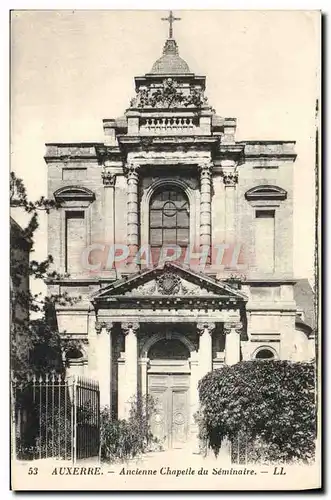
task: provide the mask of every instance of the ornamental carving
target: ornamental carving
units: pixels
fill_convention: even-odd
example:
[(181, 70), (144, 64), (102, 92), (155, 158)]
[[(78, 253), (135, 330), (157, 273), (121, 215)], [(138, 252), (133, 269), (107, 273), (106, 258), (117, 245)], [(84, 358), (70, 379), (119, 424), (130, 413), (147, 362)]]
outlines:
[(233, 322), (230, 323), (224, 323), (224, 330), (225, 334), (229, 334), (230, 332), (234, 331), (239, 334), (241, 333), (243, 326), (241, 322), (236, 322), (238, 323)]
[(121, 325), (122, 332), (125, 336), (130, 333), (132, 332), (132, 333), (136, 334), (139, 328), (139, 323), (137, 322), (122, 322)]
[(113, 325), (114, 324), (110, 322), (98, 321), (95, 325), (95, 330), (98, 335), (102, 332), (103, 328), (107, 333), (110, 333), (112, 329)]
[(228, 172), (223, 171), (222, 175), (223, 177), (223, 181), (226, 187), (227, 186), (234, 186), (237, 184), (238, 180), (238, 172), (234, 171)]
[(172, 273), (167, 272), (158, 278), (157, 283), (158, 292), (164, 295), (170, 295), (177, 294), (180, 290), (181, 282), (180, 277)]
[(136, 163), (129, 163), (125, 165), (124, 170), (125, 175), (129, 178), (133, 178), (137, 180), (138, 180), (139, 175), (139, 171), (140, 165)]
[(197, 326), (197, 331), (199, 335), (201, 335), (205, 333), (207, 330), (210, 335), (212, 333), (216, 326), (215, 323), (198, 323)]
[(116, 179), (116, 175), (109, 173), (111, 172), (103, 171), (101, 175), (102, 176), (103, 184), (106, 186), (111, 187), (115, 187)]
[(140, 88), (137, 92), (136, 96), (130, 101), (130, 108), (174, 108), (180, 106), (190, 108), (197, 108), (208, 107), (208, 100), (204, 95), (202, 89), (198, 88), (191, 88), (189, 95), (184, 95), (182, 91), (178, 89), (178, 83), (172, 78), (168, 78), (163, 81), (162, 87), (156, 89), (154, 88)]
[(206, 179), (211, 179), (212, 169), (212, 164), (210, 163), (207, 163), (199, 165), (200, 176), (201, 180)]

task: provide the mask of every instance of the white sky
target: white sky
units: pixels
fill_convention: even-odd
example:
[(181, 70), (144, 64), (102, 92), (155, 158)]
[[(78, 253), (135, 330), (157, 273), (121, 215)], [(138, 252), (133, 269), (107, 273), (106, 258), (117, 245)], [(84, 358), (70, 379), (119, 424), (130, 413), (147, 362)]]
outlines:
[[(47, 193), (47, 168), (43, 158), (46, 142), (103, 141), (102, 119), (122, 115), (134, 93), (133, 77), (150, 71), (154, 61), (161, 55), (168, 25), (159, 19), (168, 13), (164, 11), (23, 11), (13, 13), (12, 32), (12, 72), (11, 79), (12, 101), (12, 169), (25, 180), (31, 199)], [(313, 277), (314, 226), (315, 100), (319, 95), (319, 20), (317, 12), (283, 11), (174, 11), (183, 20), (174, 24), (174, 31), (181, 57), (185, 59), (193, 72), (207, 76), (207, 96), (218, 115), (236, 117), (238, 121), (237, 140), (253, 139), (296, 140), (298, 157), (294, 169), (295, 196), (294, 205), (294, 271), (296, 277)], [(46, 227), (44, 218), (36, 242), (36, 257), (46, 256)]]

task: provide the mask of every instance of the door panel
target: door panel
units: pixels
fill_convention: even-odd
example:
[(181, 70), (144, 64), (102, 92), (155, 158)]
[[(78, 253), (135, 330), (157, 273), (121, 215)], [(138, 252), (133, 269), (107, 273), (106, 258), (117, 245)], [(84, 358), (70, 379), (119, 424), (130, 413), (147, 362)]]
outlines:
[(187, 440), (188, 409), (188, 389), (179, 390), (177, 389), (173, 389), (172, 394), (172, 424), (171, 428), (172, 434), (172, 447), (181, 447)]
[(188, 399), (189, 391), (189, 375), (166, 374), (158, 375), (149, 374), (148, 380), (149, 394), (154, 398), (156, 405), (156, 409), (154, 413), (151, 417), (151, 426), (154, 437), (157, 437), (164, 447), (182, 447), (187, 440), (188, 434), (189, 408), (189, 403)]
[(154, 398), (155, 404), (155, 411), (151, 417), (151, 429), (153, 434), (158, 440), (161, 443), (165, 446), (168, 446), (167, 437), (168, 439), (168, 419), (167, 415), (168, 409), (168, 392), (167, 388), (158, 388), (154, 389), (150, 389), (149, 394)]

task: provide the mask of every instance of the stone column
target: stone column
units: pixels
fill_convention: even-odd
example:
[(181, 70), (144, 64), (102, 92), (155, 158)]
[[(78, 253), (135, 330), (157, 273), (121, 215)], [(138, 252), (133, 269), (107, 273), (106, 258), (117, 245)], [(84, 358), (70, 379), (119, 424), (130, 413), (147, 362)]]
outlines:
[(212, 163), (205, 163), (199, 166), (200, 172), (200, 241), (200, 252), (205, 253), (208, 249), (208, 256), (207, 263), (210, 263), (211, 259), (211, 201), (212, 179)]
[(139, 324), (130, 322), (121, 324), (122, 331), (125, 336), (125, 380), (118, 380), (124, 390), (126, 398), (125, 399), (125, 418), (128, 418), (130, 409), (130, 402), (131, 398), (137, 395), (138, 383), (138, 348), (137, 335)]
[(118, 372), (117, 376), (118, 380), (118, 417), (120, 419), (126, 419), (126, 408), (127, 410), (126, 404), (125, 381), (125, 353), (121, 352), (117, 362), (118, 366)]
[(113, 324), (108, 322), (96, 322), (95, 328), (98, 338), (97, 337), (98, 349), (98, 375), (100, 390), (100, 405), (109, 407), (110, 413), (112, 403), (111, 399), (112, 393), (112, 379), (111, 375), (112, 359), (112, 335), (111, 333)]
[(222, 166), (222, 172), (223, 180), (225, 187), (225, 236), (226, 242), (232, 244), (235, 242), (236, 220), (236, 185), (238, 181), (238, 174), (236, 170), (236, 162), (233, 160), (222, 160), (221, 164)]
[(147, 371), (149, 358), (140, 358), (139, 360), (140, 374), (140, 387), (141, 397), (145, 397), (147, 393)]
[(133, 258), (136, 254), (138, 250), (139, 240), (139, 209), (138, 200), (139, 164), (127, 164), (125, 171), (127, 178), (127, 242), (129, 247), (130, 255)]
[(230, 365), (234, 365), (240, 361), (240, 336), (242, 329), (242, 323), (236, 322), (224, 323), (224, 331), (226, 335), (225, 350), (225, 364)]
[(111, 172), (105, 170), (102, 172), (102, 176), (104, 188), (104, 228), (105, 244), (111, 247), (115, 244), (114, 238), (115, 232), (115, 191), (116, 175), (111, 174)]
[(215, 328), (215, 323), (198, 323), (197, 326), (197, 330), (200, 336), (199, 349), (199, 371), (200, 379), (212, 370), (212, 332)]

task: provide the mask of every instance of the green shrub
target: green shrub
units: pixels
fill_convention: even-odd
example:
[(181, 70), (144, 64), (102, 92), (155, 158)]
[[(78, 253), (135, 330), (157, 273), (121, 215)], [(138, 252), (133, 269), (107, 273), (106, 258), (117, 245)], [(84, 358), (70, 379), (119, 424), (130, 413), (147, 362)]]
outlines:
[(199, 422), (200, 436), (217, 455), (224, 439), (228, 438), (233, 442), (243, 435), (249, 444), (250, 453), (248, 458), (252, 461), (267, 461), (288, 462), (294, 460), (308, 462), (313, 459), (315, 451), (316, 428), (315, 373), (314, 365), (310, 363), (294, 363), (287, 361), (262, 361), (246, 361), (208, 373), (199, 383), (199, 394), (201, 405)]
[(100, 430), (101, 448), (101, 459), (108, 462), (129, 460), (147, 451), (156, 441), (152, 434), (149, 421), (155, 406), (154, 400), (150, 397), (146, 398), (132, 398), (130, 411), (128, 420), (115, 420), (111, 418), (109, 408), (104, 408), (101, 412)]

